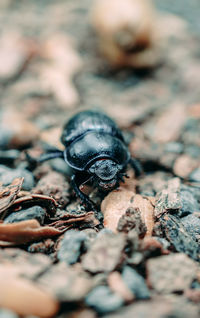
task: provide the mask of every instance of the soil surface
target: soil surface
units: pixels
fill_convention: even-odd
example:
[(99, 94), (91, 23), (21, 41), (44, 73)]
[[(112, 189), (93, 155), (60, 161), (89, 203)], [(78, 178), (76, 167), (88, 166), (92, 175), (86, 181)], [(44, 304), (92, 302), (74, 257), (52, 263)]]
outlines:
[[(150, 317), (154, 318), (175, 317), (199, 317), (200, 311), (200, 141), (200, 24), (199, 15), (200, 5), (198, 0), (154, 1), (157, 13), (152, 24), (158, 35), (150, 47), (153, 51), (154, 67), (146, 67), (151, 59), (146, 56), (145, 67), (129, 67), (126, 63), (115, 68), (99, 50), (99, 39), (90, 19), (94, 0), (61, 1), (33, 0), (26, 1), (0, 0), (0, 93), (1, 97), (0, 114), (0, 318), (35, 317), (75, 318)], [(75, 194), (71, 181), (72, 170), (60, 157), (38, 164), (37, 159), (46, 152), (65, 148), (60, 140), (63, 126), (72, 115), (86, 109), (93, 109), (104, 112), (114, 120), (121, 130), (132, 157), (138, 161), (143, 169), (138, 178), (131, 166), (127, 165), (126, 173), (118, 188), (104, 193), (93, 182), (82, 185), (81, 189), (96, 204), (94, 209), (88, 209)], [(139, 54), (135, 50), (129, 54)]]

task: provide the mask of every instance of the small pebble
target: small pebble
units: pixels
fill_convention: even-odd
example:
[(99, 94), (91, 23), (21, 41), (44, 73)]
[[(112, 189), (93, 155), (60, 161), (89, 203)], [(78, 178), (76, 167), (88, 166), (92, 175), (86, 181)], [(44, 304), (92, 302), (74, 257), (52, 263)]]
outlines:
[(128, 266), (125, 266), (122, 273), (122, 278), (128, 287), (134, 294), (137, 299), (146, 299), (150, 298), (150, 293), (146, 285), (144, 278), (140, 275), (132, 268)]
[(195, 169), (190, 175), (189, 178), (191, 181), (197, 182), (200, 182), (200, 168)]
[(99, 286), (95, 288), (86, 296), (85, 301), (87, 305), (94, 308), (95, 310), (101, 314), (108, 313), (114, 311), (118, 309), (122, 306), (124, 302), (122, 297), (117, 294), (115, 294), (106, 286)]
[(184, 145), (178, 142), (170, 142), (166, 144), (164, 148), (165, 151), (168, 152), (174, 153), (178, 153), (178, 154), (182, 152), (184, 147), (182, 146)]
[(0, 174), (1, 182), (6, 186), (12, 183), (13, 179), (21, 177), (25, 178), (24, 179), (22, 187), (22, 189), (27, 191), (31, 190), (34, 186), (34, 178), (32, 174), (32, 173), (27, 170), (19, 168), (15, 169), (12, 169), (7, 167), (3, 165), (0, 165)]
[(41, 224), (44, 224), (44, 222), (46, 211), (42, 207), (38, 206), (34, 206), (27, 209), (24, 209), (18, 212), (14, 212), (10, 214), (6, 219), (5, 217), (4, 223), (11, 223), (20, 222), (25, 220), (34, 219), (39, 220), (37, 221)]
[(80, 256), (81, 252), (81, 248), (83, 243), (86, 239), (86, 235), (85, 233), (74, 230), (70, 230), (66, 232), (62, 241), (61, 244), (60, 248), (58, 252), (58, 259), (61, 261), (63, 261), (68, 264), (72, 264), (76, 263)]

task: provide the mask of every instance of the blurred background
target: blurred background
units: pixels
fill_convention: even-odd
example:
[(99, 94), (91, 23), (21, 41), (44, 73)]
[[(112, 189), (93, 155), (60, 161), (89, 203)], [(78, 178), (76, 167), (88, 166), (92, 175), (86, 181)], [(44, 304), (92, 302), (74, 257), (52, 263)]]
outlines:
[[(102, 9), (98, 1), (91, 0), (29, 1), (2, 0), (0, 4), (0, 97), (0, 148), (5, 149), (23, 149), (37, 144), (38, 140), (60, 147), (59, 138), (63, 124), (72, 114), (80, 109), (96, 107), (105, 110), (128, 134), (130, 142), (133, 136), (136, 136), (130, 147), (139, 159), (158, 163), (166, 168), (172, 169), (178, 175), (189, 177), (197, 167), (197, 159), (199, 155), (199, 111), (200, 55), (200, 26), (199, 13), (200, 5), (198, 0), (185, 1), (157, 0), (151, 4), (147, 1), (117, 1), (121, 6), (121, 16), (111, 7), (107, 6), (106, 1), (102, 1)], [(129, 10), (130, 2), (132, 7), (143, 6), (137, 16), (132, 17)], [(199, 179), (199, 168), (194, 178)]]

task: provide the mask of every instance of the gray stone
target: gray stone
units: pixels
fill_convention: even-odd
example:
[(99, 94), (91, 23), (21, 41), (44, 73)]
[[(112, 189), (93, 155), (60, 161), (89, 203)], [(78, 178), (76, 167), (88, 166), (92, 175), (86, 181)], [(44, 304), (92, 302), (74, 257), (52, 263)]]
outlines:
[(14, 212), (10, 214), (6, 219), (5, 217), (4, 223), (11, 223), (20, 222), (25, 220), (34, 219), (39, 220), (37, 221), (41, 224), (45, 223), (44, 222), (46, 211), (42, 207), (38, 206), (34, 206), (27, 209), (24, 209), (18, 212)]
[(22, 184), (22, 189), (27, 191), (31, 190), (34, 186), (34, 179), (33, 174), (29, 171), (25, 169), (20, 168), (14, 169), (9, 168), (3, 165), (0, 165), (0, 174), (1, 182), (6, 186), (12, 183), (13, 179), (20, 177), (23, 177), (24, 179), (23, 186)]
[(128, 266), (125, 266), (122, 273), (122, 278), (128, 287), (133, 293), (137, 299), (146, 299), (150, 298), (150, 293), (146, 285), (144, 278), (139, 274), (132, 268)]
[(87, 305), (93, 308), (98, 312), (102, 314), (107, 313), (114, 311), (118, 309), (122, 306), (124, 302), (122, 298), (122, 297), (117, 294), (115, 294), (106, 286), (99, 286), (95, 288), (86, 296), (85, 301)]
[(70, 230), (66, 232), (63, 239), (61, 243), (61, 246), (58, 252), (58, 259), (61, 261), (63, 261), (68, 264), (72, 264), (76, 263), (81, 253), (81, 249), (82, 245), (86, 238), (86, 234), (85, 233), (74, 230)]

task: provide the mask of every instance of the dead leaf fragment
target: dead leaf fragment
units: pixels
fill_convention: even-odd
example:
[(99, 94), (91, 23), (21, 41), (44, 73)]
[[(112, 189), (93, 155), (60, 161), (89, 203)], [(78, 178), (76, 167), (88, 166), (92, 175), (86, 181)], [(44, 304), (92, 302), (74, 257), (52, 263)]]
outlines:
[(81, 213), (83, 214), (73, 214), (67, 213), (61, 217), (56, 221), (50, 224), (50, 226), (52, 226), (55, 228), (60, 230), (60, 231), (69, 229), (75, 225), (79, 224), (79, 230), (81, 226), (87, 225), (87, 227), (93, 227), (97, 225), (99, 225), (99, 220), (95, 217), (94, 212), (90, 211), (92, 212)]
[(7, 242), (11, 242), (19, 244), (25, 244), (31, 242), (40, 240), (44, 238), (47, 238), (62, 234), (63, 232), (59, 230), (49, 226), (40, 226), (39, 222), (36, 220), (26, 220), (28, 221), (24, 221), (16, 223), (8, 224), (0, 223), (0, 240), (6, 241)]
[(4, 187), (1, 186), (0, 189), (0, 215), (1, 217), (2, 213), (12, 205), (21, 189), (23, 182), (24, 179), (22, 178), (15, 178), (11, 184), (11, 185)]
[(59, 306), (57, 302), (47, 291), (43, 290), (35, 284), (25, 279), (18, 276), (14, 266), (10, 265), (0, 265), (0, 307), (7, 308), (15, 312), (20, 315), (26, 316), (27, 315), (31, 315), (38, 316), (42, 318), (49, 318), (54, 316), (58, 310)]
[(38, 194), (31, 194), (23, 196), (22, 196), (18, 198), (13, 202), (12, 207), (13, 211), (15, 209), (19, 210), (20, 208), (24, 208), (29, 207), (34, 205), (38, 205), (47, 209), (47, 212), (50, 214), (54, 214), (58, 205), (54, 198), (51, 197), (46, 195)]

